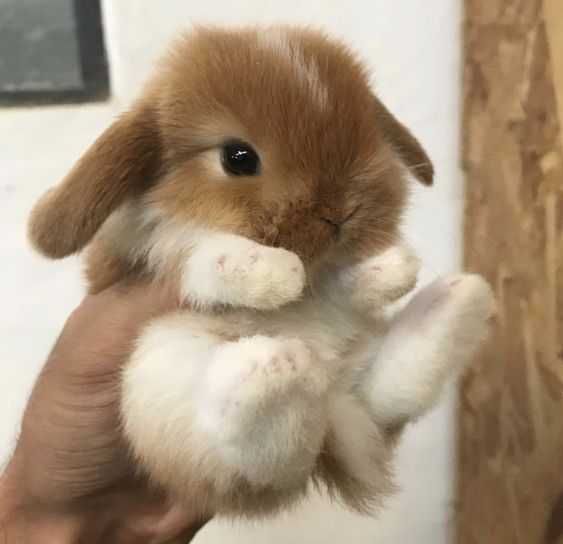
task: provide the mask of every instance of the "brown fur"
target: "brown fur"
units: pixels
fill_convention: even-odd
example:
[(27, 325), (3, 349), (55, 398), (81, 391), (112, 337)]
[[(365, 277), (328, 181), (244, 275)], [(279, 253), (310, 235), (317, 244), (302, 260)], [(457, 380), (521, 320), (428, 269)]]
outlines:
[[(432, 184), (433, 167), (418, 141), (372, 94), (364, 68), (345, 47), (316, 32), (300, 29), (284, 29), (292, 45), (300, 51), (304, 65), (312, 67), (328, 99), (315, 101), (312, 91), (275, 47), (261, 47), (261, 37), (272, 31), (252, 28), (234, 31), (204, 28), (181, 38), (162, 62), (141, 98), (96, 141), (63, 181), (40, 201), (31, 217), (29, 232), (33, 245), (49, 257), (60, 258), (81, 250), (91, 242), (87, 273), (91, 289), (94, 293), (127, 276), (143, 273), (144, 261), (129, 262), (115, 249), (111, 232), (96, 233), (112, 212), (128, 201), (156, 207), (169, 219), (181, 225), (188, 223), (243, 235), (267, 245), (284, 247), (297, 253), (310, 268), (328, 259), (359, 260), (394, 242), (407, 194), (407, 183), (400, 164), (405, 165), (423, 183)], [(355, 510), (366, 510), (364, 499), (390, 491), (386, 465), (393, 440), (385, 440), (381, 452), (381, 489), (364, 491), (331, 452), (330, 443), (319, 460), (316, 478), (341, 495)], [(258, 177), (229, 179), (215, 166), (213, 155), (225, 139), (236, 137), (251, 143), (262, 158), (263, 171)], [(280, 497), (275, 490), (265, 490), (255, 497), (254, 512), (271, 511)], [(204, 515), (209, 491), (196, 477), (189, 495), (198, 497)], [(305, 486), (283, 496), (287, 504), (305, 493)], [(340, 237), (329, 222), (340, 223), (351, 216)], [(250, 499), (242, 481), (239, 487), (246, 502)], [(231, 497), (234, 512), (237, 508), (237, 497)]]
[[(221, 497), (221, 502), (217, 504), (217, 492), (214, 485), (201, 479), (196, 470), (192, 482), (182, 482), (182, 492), (177, 498), (195, 514), (205, 518), (219, 509), (221, 515), (234, 518), (271, 518), (282, 512), (286, 512), (297, 508), (310, 494), (312, 488), (331, 499), (360, 514), (372, 514), (380, 508), (387, 497), (397, 490), (392, 477), (391, 462), (397, 436), (381, 435), (380, 448), (372, 455), (379, 469), (379, 479), (370, 488), (351, 474), (345, 464), (334, 453), (333, 436), (327, 436), (325, 445), (320, 455), (311, 480), (305, 480), (291, 488), (279, 489), (268, 487), (257, 488), (242, 478), (235, 482), (228, 482), (231, 493)], [(156, 482), (156, 490), (160, 486)]]
[(354, 477), (338, 457), (334, 455), (334, 448), (332, 442), (336, 440), (334, 436), (328, 435), (325, 446), (319, 457), (313, 480), (321, 492), (326, 491), (333, 500), (339, 500), (352, 510), (364, 514), (373, 513), (390, 494), (395, 491), (391, 470), (391, 459), (394, 445), (393, 440), (385, 440), (380, 450), (372, 453), (378, 467), (378, 473), (380, 477), (376, 483), (376, 488), (366, 486), (365, 483)]
[(146, 189), (158, 172), (159, 142), (151, 115), (147, 109), (138, 107), (117, 120), (111, 127), (107, 129), (79, 161), (59, 186), (47, 192), (33, 210), (29, 227), (29, 237), (36, 249), (51, 258), (61, 258), (81, 250), (89, 242), (111, 212), (131, 196)]
[(143, 272), (142, 266), (138, 264), (132, 264), (126, 261), (121, 255), (118, 255), (114, 252), (110, 242), (100, 237), (96, 242), (92, 244), (88, 252), (88, 257), (85, 264), (85, 274), (88, 279), (88, 293), (93, 294), (98, 293), (120, 281), (126, 276), (140, 276)]
[(418, 141), (406, 127), (396, 119), (377, 97), (375, 99), (376, 103), (377, 121), (381, 128), (385, 137), (414, 175), (423, 183), (427, 185), (432, 185), (434, 176), (434, 168), (426, 153)]
[[(256, 46), (261, 29), (230, 31), (205, 27), (178, 40), (137, 103), (97, 140), (58, 187), (49, 192), (37, 205), (30, 220), (30, 239), (40, 252), (57, 259), (78, 251), (88, 244), (110, 213), (128, 199), (142, 194), (180, 222), (189, 221), (242, 234), (261, 242), (293, 250), (309, 263), (338, 249), (332, 228), (321, 217), (339, 222), (361, 203), (361, 208), (350, 223), (345, 250), (363, 256), (390, 243), (394, 238), (406, 195), (406, 184), (399, 170), (398, 156), (423, 183), (432, 183), (432, 165), (418, 142), (369, 90), (365, 69), (346, 48), (319, 33), (300, 29), (287, 29), (291, 40), (298, 44), (307, 63), (315, 65), (321, 83), (329, 89), (327, 109), (312, 107), (309, 91), (298, 82), (289, 63), (280, 62), (275, 51)], [(225, 184), (208, 167), (202, 155), (231, 135), (251, 142), (262, 155), (264, 170), (261, 176)], [(107, 249), (92, 248), (87, 277), (96, 290), (132, 272), (116, 258), (100, 256)]]

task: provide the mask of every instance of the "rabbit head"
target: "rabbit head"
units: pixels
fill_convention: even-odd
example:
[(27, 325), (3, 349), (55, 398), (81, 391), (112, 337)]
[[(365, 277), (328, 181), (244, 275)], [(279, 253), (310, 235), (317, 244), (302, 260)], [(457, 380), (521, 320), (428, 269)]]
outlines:
[[(407, 168), (422, 184), (432, 184), (433, 167), (421, 145), (372, 92), (364, 65), (343, 45), (314, 30), (280, 26), (230, 30), (202, 27), (182, 36), (160, 62), (155, 73), (136, 102), (103, 133), (60, 184), (46, 194), (33, 211), (29, 234), (35, 247), (51, 258), (61, 258), (84, 249), (113, 211), (134, 202), (136, 211), (126, 216), (137, 225), (136, 244), (145, 232), (160, 224), (174, 225), (183, 232), (226, 231), (245, 236), (261, 243), (294, 251), (310, 266), (327, 258), (357, 259), (393, 243), (407, 196)], [(117, 276), (126, 273), (127, 266), (118, 265)]]

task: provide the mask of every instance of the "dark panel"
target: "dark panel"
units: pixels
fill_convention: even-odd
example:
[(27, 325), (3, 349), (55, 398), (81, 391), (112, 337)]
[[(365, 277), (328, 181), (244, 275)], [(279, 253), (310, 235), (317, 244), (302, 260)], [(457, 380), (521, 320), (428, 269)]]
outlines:
[(99, 2), (92, 0), (0, 0), (0, 102), (4, 105), (28, 103), (59, 103), (107, 99), (109, 87), (108, 72), (102, 30)]

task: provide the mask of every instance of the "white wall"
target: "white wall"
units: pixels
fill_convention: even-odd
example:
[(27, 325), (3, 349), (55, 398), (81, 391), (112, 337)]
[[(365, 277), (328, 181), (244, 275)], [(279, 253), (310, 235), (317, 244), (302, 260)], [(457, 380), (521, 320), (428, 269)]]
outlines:
[[(316, 0), (207, 0), (203, 2), (192, 0), (104, 0), (104, 13), (114, 88), (114, 100), (102, 105), (0, 111), (0, 219), (2, 226), (0, 241), (0, 281), (3, 305), (0, 314), (0, 363), (2, 367), (0, 386), (0, 461), (6, 458), (13, 444), (19, 418), (28, 390), (67, 314), (79, 300), (82, 292), (77, 261), (49, 263), (31, 254), (24, 237), (27, 212), (37, 197), (67, 171), (75, 159), (112, 119), (113, 115), (135, 95), (152, 62), (175, 31), (194, 22), (296, 21), (321, 25), (356, 46), (374, 69), (376, 87), (384, 100), (420, 137), (438, 168), (436, 187), (431, 190), (416, 190), (406, 232), (427, 261), (423, 279), (458, 268), (461, 224), (461, 177), (458, 169), (460, 0), (433, 0), (430, 13), (428, 0)], [(331, 543), (344, 542), (365, 543), (438, 544), (447, 542), (452, 509), (453, 461), (453, 401), (452, 396), (407, 434), (398, 455), (397, 470), (402, 490), (377, 520), (357, 517), (317, 499), (294, 515), (259, 526), (229, 526), (215, 522), (202, 533), (199, 544), (269, 542)]]

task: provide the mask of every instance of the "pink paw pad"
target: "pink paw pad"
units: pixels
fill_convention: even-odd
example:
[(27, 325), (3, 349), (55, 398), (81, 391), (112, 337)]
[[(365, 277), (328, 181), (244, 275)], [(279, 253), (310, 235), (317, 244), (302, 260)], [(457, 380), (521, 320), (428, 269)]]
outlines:
[(217, 264), (218, 268), (222, 271), (224, 271), (226, 262), (227, 260), (227, 256), (223, 254), (217, 260)]
[(447, 286), (451, 288), (452, 288), (460, 284), (464, 280), (461, 278), (452, 278), (447, 282)]

